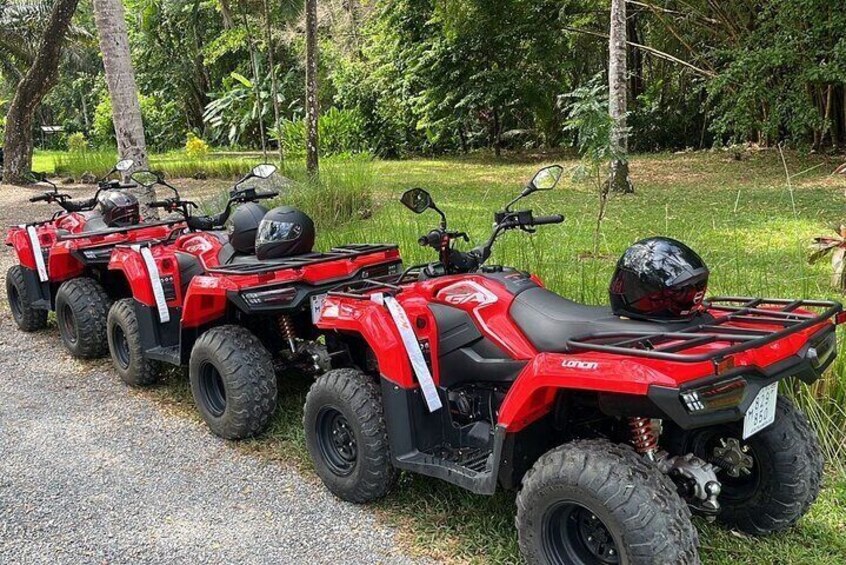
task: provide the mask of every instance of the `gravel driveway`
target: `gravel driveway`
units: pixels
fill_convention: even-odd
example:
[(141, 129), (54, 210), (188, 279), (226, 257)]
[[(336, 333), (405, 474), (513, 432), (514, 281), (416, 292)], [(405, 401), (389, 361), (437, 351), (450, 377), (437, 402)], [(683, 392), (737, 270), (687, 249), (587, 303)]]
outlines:
[[(163, 413), (152, 400), (131, 393), (114, 374), (108, 361), (84, 362), (72, 359), (61, 347), (56, 327), (34, 334), (23, 334), (13, 325), (4, 296), (0, 310), (0, 563), (128, 563), (151, 562), (237, 563), (412, 563), (397, 546), (392, 530), (378, 523), (366, 509), (338, 501), (313, 480), (306, 480), (294, 470), (250, 456), (210, 434), (202, 424)], [(3, 226), (47, 215), (47, 205), (25, 202), (35, 191), (2, 186), (0, 190), (0, 220)], [(5, 246), (0, 255), (1, 278), (15, 259)]]

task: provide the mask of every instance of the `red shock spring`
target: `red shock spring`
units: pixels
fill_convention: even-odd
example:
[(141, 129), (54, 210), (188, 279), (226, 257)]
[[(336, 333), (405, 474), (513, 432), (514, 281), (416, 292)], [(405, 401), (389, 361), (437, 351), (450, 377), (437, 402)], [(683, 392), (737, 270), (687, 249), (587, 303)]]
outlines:
[(658, 444), (658, 436), (655, 432), (653, 424), (650, 419), (643, 417), (633, 417), (629, 419), (629, 425), (632, 435), (632, 442), (636, 451), (641, 454), (652, 454), (656, 452)]

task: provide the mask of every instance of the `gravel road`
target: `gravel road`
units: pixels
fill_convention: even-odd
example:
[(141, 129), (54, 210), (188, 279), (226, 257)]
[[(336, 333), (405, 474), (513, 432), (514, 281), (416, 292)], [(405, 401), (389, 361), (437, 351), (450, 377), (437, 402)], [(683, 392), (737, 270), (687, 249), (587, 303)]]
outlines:
[[(4, 298), (0, 307), (0, 563), (177, 563), (412, 563), (397, 545), (394, 531), (378, 523), (367, 509), (338, 501), (313, 480), (307, 480), (292, 469), (245, 454), (209, 433), (202, 424), (164, 413), (153, 401), (130, 392), (112, 371), (108, 361), (85, 362), (72, 359), (61, 347), (56, 326), (32, 335), (17, 331)], [(0, 221), (4, 226), (47, 215), (46, 204), (31, 205), (25, 200), (38, 192), (0, 185)], [(3, 279), (14, 258), (5, 246), (0, 255)]]

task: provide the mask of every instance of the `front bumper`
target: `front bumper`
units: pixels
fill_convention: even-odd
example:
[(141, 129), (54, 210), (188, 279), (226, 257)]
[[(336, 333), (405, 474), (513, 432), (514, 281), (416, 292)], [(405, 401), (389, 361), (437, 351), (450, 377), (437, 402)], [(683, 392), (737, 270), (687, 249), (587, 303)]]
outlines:
[[(834, 325), (815, 334), (797, 354), (765, 368), (751, 367), (740, 367), (720, 375), (697, 380), (678, 388), (653, 385), (649, 387), (647, 397), (663, 418), (671, 420), (683, 429), (691, 429), (741, 421), (761, 389), (773, 383), (789, 377), (797, 377), (808, 385), (818, 380), (835, 359), (837, 352), (837, 345)], [(746, 388), (741, 402), (734, 406), (713, 411), (691, 412), (686, 406), (682, 398), (685, 392), (733, 379), (741, 375), (746, 382)]]

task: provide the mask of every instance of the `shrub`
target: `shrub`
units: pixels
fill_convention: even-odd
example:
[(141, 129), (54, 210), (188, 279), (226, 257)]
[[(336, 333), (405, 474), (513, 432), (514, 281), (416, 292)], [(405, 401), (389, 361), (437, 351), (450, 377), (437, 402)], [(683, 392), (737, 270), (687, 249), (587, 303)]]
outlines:
[[(184, 129), (184, 120), (180, 115), (180, 111), (176, 102), (170, 101), (165, 102), (153, 96), (146, 96), (142, 94), (139, 98), (145, 131), (145, 138), (148, 148), (156, 150), (175, 148), (180, 145)], [(112, 108), (110, 99), (106, 93), (95, 109), (93, 123), (93, 140), (100, 147), (108, 147), (115, 145), (115, 135), (112, 117)]]
[(187, 135), (187, 139), (185, 145), (185, 152), (187, 157), (191, 159), (201, 159), (207, 156), (210, 151), (208, 144), (202, 139), (198, 137), (190, 131)]
[[(318, 130), (321, 154), (327, 156), (348, 153), (359, 153), (367, 150), (361, 115), (357, 110), (343, 110), (333, 107), (320, 115)], [(281, 141), (285, 154), (294, 157), (304, 155), (306, 146), (306, 126), (304, 118), (298, 118), (294, 120), (283, 120), (280, 124), (279, 131), (271, 131), (270, 134), (277, 142)]]
[(88, 147), (88, 141), (83, 132), (75, 132), (67, 136), (67, 148), (70, 153), (81, 153), (87, 151)]

